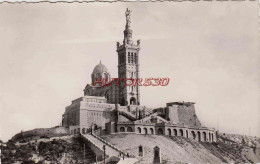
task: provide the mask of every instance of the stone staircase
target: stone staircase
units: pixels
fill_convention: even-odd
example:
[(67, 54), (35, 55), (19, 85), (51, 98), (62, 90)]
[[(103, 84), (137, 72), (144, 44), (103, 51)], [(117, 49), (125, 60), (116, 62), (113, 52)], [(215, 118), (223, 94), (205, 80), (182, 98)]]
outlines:
[[(102, 151), (103, 151), (103, 145), (106, 145), (106, 154), (108, 158), (106, 158), (106, 161), (109, 161), (111, 158), (116, 157), (116, 158), (121, 154), (120, 158), (119, 156), (119, 162), (117, 163), (124, 164), (133, 164), (137, 161), (139, 161), (133, 156), (128, 156), (128, 154), (121, 150), (117, 147), (112, 144), (111, 144), (105, 140), (94, 134), (85, 134), (81, 136), (83, 137), (90, 142), (97, 148)], [(99, 164), (103, 163), (101, 160), (100, 162), (96, 162)], [(124, 159), (123, 157), (124, 155)], [(110, 162), (111, 164), (111, 161)]]
[(83, 137), (93, 144), (102, 151), (103, 151), (103, 145), (106, 145), (106, 155), (108, 155), (110, 157), (115, 156), (117, 157), (120, 153), (125, 155), (126, 157), (126, 153), (123, 152), (123, 151), (111, 144), (99, 137), (93, 134), (86, 134), (82, 135)]
[(126, 110), (119, 109), (118, 111), (119, 113), (120, 114), (124, 116), (132, 121), (135, 121), (136, 120), (136, 116), (130, 112), (129, 112)]

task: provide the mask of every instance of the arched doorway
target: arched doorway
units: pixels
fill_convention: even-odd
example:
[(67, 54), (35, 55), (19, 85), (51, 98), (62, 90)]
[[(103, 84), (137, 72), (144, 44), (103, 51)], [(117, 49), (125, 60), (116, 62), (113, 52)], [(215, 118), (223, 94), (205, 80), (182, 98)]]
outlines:
[(141, 128), (139, 127), (137, 129), (139, 134), (140, 132), (141, 134)]
[(127, 105), (125, 99), (123, 97), (120, 102), (120, 105), (123, 106)]
[(133, 97), (131, 97), (130, 100), (130, 104), (132, 105), (136, 105), (136, 99)]
[(94, 126), (94, 130), (97, 130), (98, 126), (96, 124), (92, 125)]
[(109, 99), (109, 94), (107, 92), (105, 96), (108, 101)]
[(83, 134), (87, 133), (86, 132), (85, 128), (83, 128), (82, 131)]
[(163, 134), (163, 130), (164, 129), (160, 128), (158, 130), (158, 135), (163, 135), (164, 133)]
[(152, 134), (154, 134), (154, 132), (153, 128), (150, 128), (151, 135)]
[(192, 139), (196, 140), (194, 139), (196, 139), (196, 135), (194, 131), (191, 131), (192, 137)]
[(125, 132), (125, 128), (124, 127), (120, 127), (120, 132)]
[(178, 134), (176, 129), (174, 129), (174, 136), (178, 136), (176, 135)]
[(209, 132), (209, 142), (211, 142), (211, 134)]
[(170, 135), (171, 137), (171, 129), (167, 129), (169, 137)]
[(201, 134), (199, 130), (197, 133), (198, 137), (198, 141), (201, 141)]
[(147, 134), (148, 134), (147, 128), (144, 128), (144, 133)]
[(182, 136), (183, 138), (184, 133), (183, 135), (183, 130), (182, 129), (178, 130), (180, 131), (180, 136)]
[(127, 127), (127, 132), (133, 132), (133, 129), (131, 127)]

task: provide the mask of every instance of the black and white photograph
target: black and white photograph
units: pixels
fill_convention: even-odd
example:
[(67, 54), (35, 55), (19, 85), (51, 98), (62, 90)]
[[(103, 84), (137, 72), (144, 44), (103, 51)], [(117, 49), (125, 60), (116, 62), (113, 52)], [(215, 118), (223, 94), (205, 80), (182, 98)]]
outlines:
[(0, 145), (0, 164), (191, 164), (260, 163), (260, 102), (259, 7), (258, 1), (165, 1), (143, 2), (139, 1), (125, 2), (61, 2), (51, 3), (46, 1), (37, 3), (29, 2), (0, 2)]

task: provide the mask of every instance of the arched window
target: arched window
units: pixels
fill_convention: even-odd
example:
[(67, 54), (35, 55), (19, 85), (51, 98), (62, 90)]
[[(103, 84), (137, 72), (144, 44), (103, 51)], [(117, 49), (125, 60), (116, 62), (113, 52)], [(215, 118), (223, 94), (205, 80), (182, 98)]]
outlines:
[(151, 135), (152, 134), (154, 134), (154, 132), (153, 128), (150, 128)]
[(137, 129), (139, 134), (140, 132), (141, 134), (141, 128), (139, 127)]
[(171, 129), (167, 129), (169, 137), (170, 135), (171, 137)]
[(135, 52), (135, 58), (134, 56), (135, 60), (134, 59), (135, 63), (136, 65), (137, 63), (137, 56)]
[(131, 53), (131, 63), (133, 63), (133, 53)]
[(196, 139), (196, 135), (194, 131), (192, 131), (191, 134), (192, 134), (192, 138), (195, 140)]
[(197, 133), (198, 137), (198, 141), (201, 141), (201, 134), (199, 130)]
[(174, 136), (177, 136), (177, 131), (178, 130), (174, 129)]
[(164, 133), (163, 134), (163, 130), (164, 129), (160, 128), (158, 130), (158, 135), (163, 135)]
[(180, 137), (181, 135), (183, 138), (184, 133), (183, 135), (183, 131), (184, 130), (180, 129)]
[(133, 132), (133, 129), (131, 127), (127, 127), (127, 132)]
[(204, 132), (202, 133), (203, 137), (203, 141), (206, 142), (207, 141), (206, 136), (206, 132)]
[(120, 127), (120, 132), (125, 132), (125, 128), (124, 127)]
[(130, 63), (130, 52), (128, 52), (128, 63)]
[(144, 133), (147, 134), (148, 134), (147, 128), (144, 128)]

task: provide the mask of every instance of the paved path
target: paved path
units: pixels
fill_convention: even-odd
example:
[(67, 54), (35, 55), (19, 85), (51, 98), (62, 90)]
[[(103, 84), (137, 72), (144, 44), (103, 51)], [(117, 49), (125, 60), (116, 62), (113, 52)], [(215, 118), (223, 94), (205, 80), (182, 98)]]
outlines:
[(86, 137), (85, 138), (94, 144), (100, 149), (103, 150), (103, 145), (106, 145), (106, 154), (110, 156), (108, 157), (115, 156), (117, 157), (119, 154), (120, 153), (116, 150), (107, 145), (98, 139), (93, 136), (89, 134), (86, 134), (82, 136)]
[(116, 164), (133, 164), (138, 161), (136, 158), (125, 158), (123, 161), (122, 157), (119, 162)]

